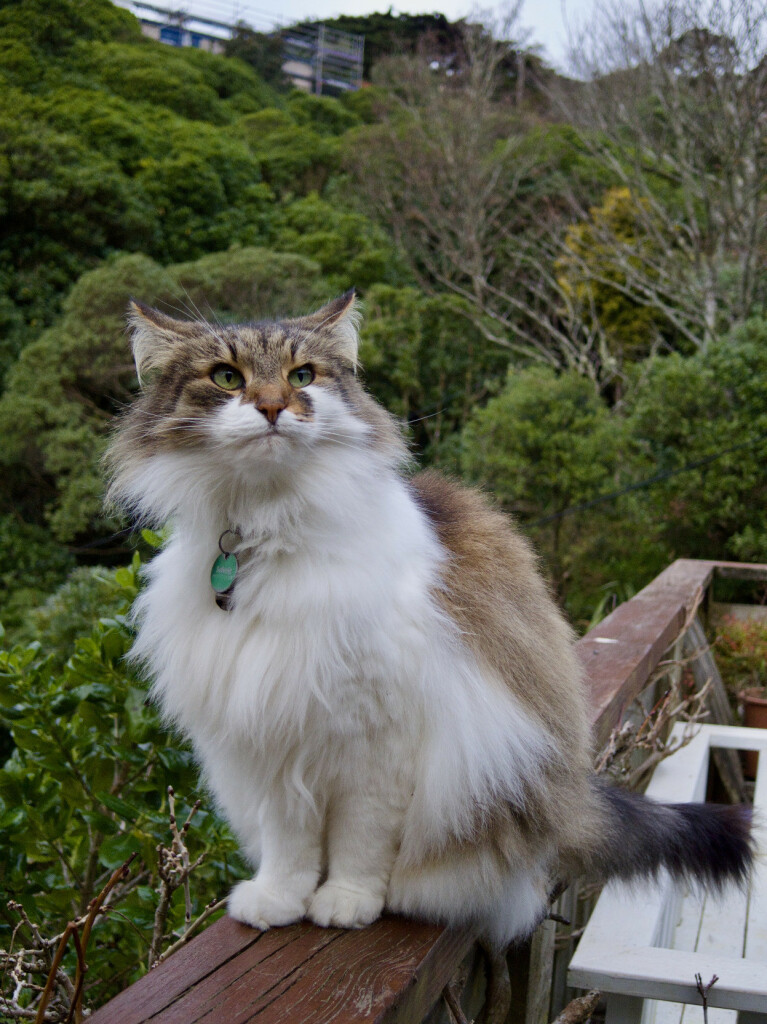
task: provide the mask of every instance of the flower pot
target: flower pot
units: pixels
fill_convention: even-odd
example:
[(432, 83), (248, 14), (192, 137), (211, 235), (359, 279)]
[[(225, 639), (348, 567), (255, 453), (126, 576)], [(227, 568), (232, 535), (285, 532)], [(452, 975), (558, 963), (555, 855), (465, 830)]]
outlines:
[[(749, 727), (767, 729), (767, 691), (762, 688), (753, 688), (740, 692), (739, 697), (743, 706), (743, 725)], [(756, 777), (758, 754), (754, 751), (746, 751), (744, 761), (744, 772), (747, 777), (752, 779)]]

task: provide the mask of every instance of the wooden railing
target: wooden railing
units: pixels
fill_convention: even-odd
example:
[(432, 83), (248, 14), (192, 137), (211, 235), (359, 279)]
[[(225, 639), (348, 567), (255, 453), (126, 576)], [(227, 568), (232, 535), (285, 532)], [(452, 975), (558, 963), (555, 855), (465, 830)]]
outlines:
[[(362, 1024), (366, 1022), (413, 1024), (424, 1020), (474, 945), (473, 934), (387, 916), (362, 931), (323, 929), (302, 923), (261, 933), (224, 917), (89, 1018), (92, 1024), (239, 1024), (251, 1021), (261, 1024)], [(600, 747), (656, 671), (669, 648), (695, 624), (698, 611), (705, 610), (714, 576), (767, 581), (767, 566), (679, 559), (631, 600), (621, 605), (577, 643), (578, 652), (585, 669), (592, 699), (595, 745)], [(537, 1024), (548, 1021), (554, 931), (543, 929), (512, 969), (512, 985), (515, 995), (514, 1021)]]

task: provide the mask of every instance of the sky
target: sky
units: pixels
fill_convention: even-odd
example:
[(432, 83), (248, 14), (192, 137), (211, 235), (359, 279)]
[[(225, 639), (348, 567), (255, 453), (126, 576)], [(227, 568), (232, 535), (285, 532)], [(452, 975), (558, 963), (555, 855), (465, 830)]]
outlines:
[[(343, 14), (361, 15), (388, 10), (389, 0), (279, 0), (188, 0), (180, 4), (178, 0), (151, 0), (156, 6), (178, 10), (181, 6), (185, 11), (229, 22), (243, 19), (261, 31), (279, 24), (308, 19), (321, 19)], [(595, 0), (524, 0), (518, 26), (529, 31), (528, 45), (539, 44), (546, 59), (561, 71), (566, 71), (567, 25), (582, 26)], [(451, 21), (488, 11), (500, 21), (504, 8), (487, 0), (397, 0), (390, 5), (395, 13), (442, 13)]]

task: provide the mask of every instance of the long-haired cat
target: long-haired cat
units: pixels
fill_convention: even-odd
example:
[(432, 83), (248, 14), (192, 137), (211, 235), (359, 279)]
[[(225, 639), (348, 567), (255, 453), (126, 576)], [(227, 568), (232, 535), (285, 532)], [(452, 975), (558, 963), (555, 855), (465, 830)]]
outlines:
[[(545, 914), (556, 881), (581, 874), (595, 879), (651, 874), (661, 866), (714, 883), (743, 879), (751, 861), (749, 814), (742, 808), (659, 805), (598, 783), (592, 775), (588, 713), (571, 633), (538, 571), (532, 551), (510, 522), (476, 494), (430, 473), (408, 476), (408, 453), (398, 426), (358, 383), (355, 299), (351, 291), (309, 317), (232, 326), (179, 321), (134, 302), (130, 312), (135, 359), (144, 390), (119, 425), (108, 456), (111, 500), (148, 524), (171, 524), (170, 541), (147, 568), (148, 583), (138, 600), (135, 657), (146, 666), (163, 713), (191, 739), (207, 783), (257, 872), (234, 888), (228, 906), (233, 917), (261, 929), (307, 917), (323, 926), (363, 927), (388, 909), (435, 921), (472, 924), (496, 948), (530, 932)], [(219, 555), (236, 570), (233, 585), (211, 584), (211, 567)]]

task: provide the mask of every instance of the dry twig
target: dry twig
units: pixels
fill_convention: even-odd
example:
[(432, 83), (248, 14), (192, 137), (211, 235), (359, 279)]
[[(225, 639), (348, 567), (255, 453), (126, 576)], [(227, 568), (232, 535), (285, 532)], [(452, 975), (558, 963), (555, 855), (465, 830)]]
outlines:
[[(680, 682), (685, 668), (698, 659), (705, 650), (695, 650), (683, 658), (669, 658), (661, 661), (645, 686), (645, 690), (667, 675), (672, 677), (669, 688), (648, 712), (636, 701), (642, 717), (637, 721), (626, 720), (614, 729), (595, 763), (596, 773), (608, 772), (629, 788), (635, 788), (657, 764), (691, 741), (695, 733), (695, 727), (708, 713), (706, 705), (711, 687), (711, 680), (693, 693), (682, 693)], [(687, 721), (687, 727), (681, 740), (671, 744), (667, 738), (673, 724), (679, 720)], [(692, 619), (688, 620), (679, 636), (683, 637)], [(636, 752), (644, 754), (640, 763), (636, 765)]]
[(714, 974), (708, 984), (704, 986), (702, 982), (702, 978), (699, 973), (695, 975), (696, 987), (701, 997), (702, 1001), (703, 1014), (704, 1024), (708, 1024), (708, 995), (711, 989), (719, 979), (717, 975)]
[[(183, 887), (185, 900), (185, 924), (182, 938), (189, 935), (190, 931), (201, 923), (201, 919), (191, 920), (192, 909), (189, 876), (203, 861), (204, 853), (191, 862), (186, 840), (191, 823), (201, 804), (199, 799), (193, 805), (183, 825), (179, 830), (175, 812), (175, 793), (170, 785), (168, 789), (169, 811), (169, 822), (172, 838), (170, 847), (157, 845), (158, 863), (158, 872), (160, 879), (160, 901), (155, 913), (153, 933), (148, 956), (148, 965), (150, 969), (160, 962), (162, 946), (173, 894), (178, 888)], [(207, 919), (213, 911), (209, 905), (201, 916), (202, 920)]]

